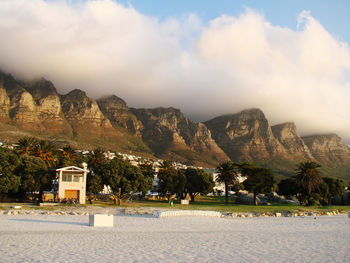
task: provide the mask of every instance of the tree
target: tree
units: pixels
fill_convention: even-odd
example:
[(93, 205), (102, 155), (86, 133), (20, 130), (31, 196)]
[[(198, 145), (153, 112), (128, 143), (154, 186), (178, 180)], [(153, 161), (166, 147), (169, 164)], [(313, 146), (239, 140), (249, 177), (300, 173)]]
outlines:
[(140, 192), (145, 193), (152, 188), (153, 183), (152, 179), (143, 175), (141, 171), (138, 167), (132, 165), (129, 161), (118, 158), (114, 158), (106, 163), (102, 168), (101, 171), (103, 183), (111, 188), (112, 192), (113, 192), (112, 197), (115, 201), (116, 205), (118, 203), (120, 204), (125, 201), (130, 199), (136, 192)]
[(278, 189), (277, 193), (280, 195), (288, 196), (291, 195), (296, 195), (301, 192), (300, 191), (300, 190), (296, 183), (296, 179), (292, 177), (280, 181), (278, 185)]
[(161, 193), (166, 195), (170, 203), (170, 197), (175, 194), (177, 194), (183, 197), (183, 193), (185, 192), (186, 178), (183, 171), (181, 170), (176, 170), (174, 166), (169, 162), (163, 162), (162, 168), (159, 170), (158, 175), (158, 191)]
[(95, 174), (100, 174), (103, 168), (109, 161), (106, 157), (103, 150), (104, 149), (98, 148), (89, 153), (88, 158), (88, 167), (92, 170), (93, 170)]
[(59, 161), (58, 165), (61, 167), (70, 166), (74, 166), (78, 164), (79, 164), (80, 159), (79, 161), (78, 155), (73, 147), (69, 145), (65, 145), (63, 148), (58, 151), (58, 161)]
[(33, 156), (23, 156), (21, 159), (21, 163), (16, 170), (17, 175), (21, 177), (21, 188), (23, 195), (27, 192), (39, 192), (39, 202), (43, 201), (42, 200), (42, 192), (45, 190), (52, 190), (52, 181), (55, 177), (55, 170), (53, 169), (49, 170), (45, 162), (41, 158)]
[(34, 153), (34, 155), (40, 158), (45, 162), (47, 166), (51, 168), (54, 167), (55, 163), (55, 152), (56, 150), (54, 145), (49, 141), (44, 140), (40, 140), (35, 146)]
[(195, 202), (195, 197), (200, 194), (207, 194), (212, 191), (215, 184), (212, 177), (206, 172), (205, 171), (201, 169), (187, 168), (185, 171), (186, 180), (186, 184), (185, 188), (187, 193), (189, 194), (191, 198), (191, 202)]
[(254, 165), (246, 164), (242, 166), (242, 174), (248, 178), (243, 182), (245, 189), (252, 193), (253, 193), (254, 197), (253, 198), (254, 204), (257, 205), (257, 203), (256, 198), (257, 194), (266, 194), (271, 192), (276, 182), (273, 175), (271, 170), (269, 169), (256, 166)]
[(305, 203), (304, 202), (308, 205), (312, 204), (313, 200), (312, 193), (315, 192), (324, 181), (322, 179), (319, 174), (319, 168), (321, 167), (320, 165), (316, 163), (311, 161), (306, 161), (308, 162), (302, 162), (297, 166), (296, 171), (296, 181), (297, 185), (301, 188), (301, 192), (300, 199), (301, 203)]
[(33, 155), (35, 152), (36, 147), (38, 143), (38, 141), (36, 138), (32, 137), (24, 137), (18, 140), (18, 146), (16, 150), (19, 155)]
[(95, 200), (96, 200), (96, 198), (97, 194), (103, 190), (103, 182), (101, 176), (97, 175), (90, 171), (87, 177), (87, 187), (88, 199), (91, 205)]
[(332, 199), (336, 196), (340, 196), (344, 195), (345, 185), (343, 181), (342, 180), (326, 177), (324, 177), (322, 178), (324, 182), (328, 187), (328, 191), (325, 191), (321, 192), (322, 197), (323, 195), (324, 200), (327, 205), (331, 205), (332, 203)]
[(17, 192), (20, 185), (20, 177), (15, 175), (13, 171), (16, 169), (20, 162), (18, 156), (11, 151), (3, 148), (0, 148), (0, 192), (1, 200), (3, 200), (5, 196), (6, 195), (11, 192), (15, 193)]
[(153, 179), (155, 175), (155, 171), (153, 167), (153, 164), (150, 162), (145, 162), (141, 164), (140, 163), (139, 167), (142, 173), (145, 177), (148, 177)]
[(220, 172), (217, 176), (216, 181), (219, 183), (224, 183), (225, 187), (225, 204), (228, 204), (228, 196), (229, 186), (230, 186), (237, 183), (238, 181), (239, 170), (239, 166), (230, 161), (228, 161), (220, 164), (216, 169)]

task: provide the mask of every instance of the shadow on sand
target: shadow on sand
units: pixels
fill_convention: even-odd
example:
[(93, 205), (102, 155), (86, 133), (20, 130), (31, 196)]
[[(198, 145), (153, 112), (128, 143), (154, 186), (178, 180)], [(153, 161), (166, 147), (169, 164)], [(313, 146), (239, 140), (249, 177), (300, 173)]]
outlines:
[(74, 225), (88, 226), (89, 225), (88, 223), (78, 222), (74, 222), (56, 221), (47, 220), (33, 219), (10, 219), (11, 221), (15, 221), (31, 223), (40, 223), (57, 224)]

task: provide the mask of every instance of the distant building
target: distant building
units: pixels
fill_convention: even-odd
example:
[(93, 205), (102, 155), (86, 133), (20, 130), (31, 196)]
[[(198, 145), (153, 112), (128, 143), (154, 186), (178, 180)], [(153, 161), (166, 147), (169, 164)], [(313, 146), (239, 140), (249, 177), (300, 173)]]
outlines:
[(80, 204), (85, 204), (86, 194), (86, 179), (88, 171), (85, 166), (84, 169), (78, 167), (72, 166), (61, 168), (56, 170), (56, 178), (58, 185), (57, 193), (60, 203), (65, 201), (70, 202), (76, 202)]

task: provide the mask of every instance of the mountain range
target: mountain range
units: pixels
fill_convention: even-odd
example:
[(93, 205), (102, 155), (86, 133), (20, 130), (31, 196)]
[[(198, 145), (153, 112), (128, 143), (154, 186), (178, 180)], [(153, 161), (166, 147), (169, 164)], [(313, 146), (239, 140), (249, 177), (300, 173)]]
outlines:
[(24, 136), (35, 136), (40, 138), (52, 140), (59, 144), (71, 144), (76, 147), (87, 149), (102, 147), (111, 150), (130, 153), (147, 157), (174, 160), (189, 164), (210, 167), (215, 167), (219, 162), (227, 160), (238, 161), (252, 161), (270, 167), (279, 175), (289, 175), (293, 174), (296, 163), (307, 160), (315, 161), (323, 165), (324, 173), (330, 176), (350, 180), (350, 150), (336, 134), (325, 134), (308, 136), (304, 137), (300, 136), (294, 123), (289, 122), (271, 126), (261, 109), (248, 109), (237, 113), (220, 116), (202, 123), (193, 121), (186, 117), (179, 109), (171, 108), (138, 109), (134, 108), (129, 108), (124, 100), (114, 95), (96, 99), (89, 98), (84, 91), (76, 89), (64, 95), (59, 94), (54, 86), (50, 81), (43, 79), (28, 82), (15, 79), (9, 74), (0, 72), (0, 140), (7, 142), (14, 142)]

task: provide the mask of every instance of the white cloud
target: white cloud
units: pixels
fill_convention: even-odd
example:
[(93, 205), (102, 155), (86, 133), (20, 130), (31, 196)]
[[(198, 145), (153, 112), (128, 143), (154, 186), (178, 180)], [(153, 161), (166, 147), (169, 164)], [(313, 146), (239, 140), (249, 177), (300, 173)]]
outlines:
[(30, 77), (43, 76), (53, 81), (60, 92), (64, 93), (74, 88), (84, 89), (92, 98), (107, 94), (115, 94), (123, 98), (132, 106), (140, 107), (171, 106), (179, 107), (189, 115), (204, 119), (220, 114), (236, 112), (245, 108), (260, 107), (273, 124), (294, 120), (301, 134), (336, 132), (350, 144), (350, 113), (347, 108), (350, 97), (350, 46), (336, 39), (306, 10), (299, 15), (297, 30), (275, 26), (268, 22), (261, 13), (248, 9), (238, 17), (223, 15), (204, 25), (194, 13), (181, 19), (169, 17), (164, 23), (141, 14), (131, 7), (126, 7), (110, 0), (80, 2), (73, 5), (70, 1), (16, 0), (1, 0), (0, 5), (0, 67), (21, 76)]

